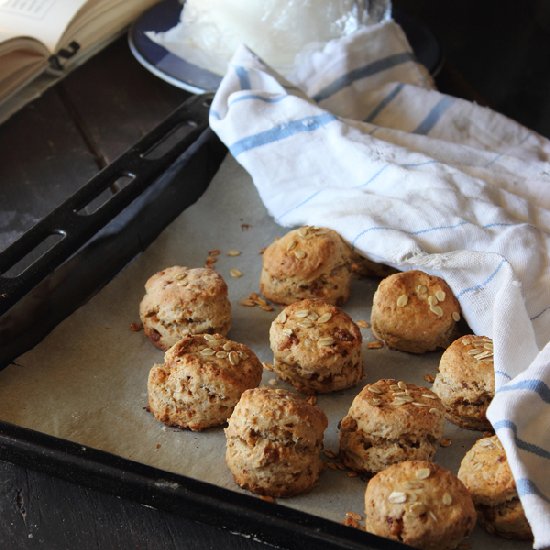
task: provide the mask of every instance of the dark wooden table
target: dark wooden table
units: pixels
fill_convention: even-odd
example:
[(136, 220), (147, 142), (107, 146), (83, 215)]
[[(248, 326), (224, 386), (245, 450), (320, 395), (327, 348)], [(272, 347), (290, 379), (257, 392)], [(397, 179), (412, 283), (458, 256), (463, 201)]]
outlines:
[[(189, 95), (185, 92), (172, 87), (148, 73), (133, 58), (124, 39), (120, 39), (0, 126), (0, 246), (2, 250), (73, 193), (93, 175), (156, 125)], [(542, 1), (513, 2), (506, 0), (464, 0), (443, 6), (436, 0), (395, 0), (394, 4), (425, 24), (439, 40), (444, 56), (443, 67), (436, 80), (441, 90), (489, 105), (545, 135), (550, 137), (550, 16)], [(68, 548), (266, 548), (263, 544), (232, 535), (220, 528), (206, 527), (180, 517), (48, 476), (10, 463), (0, 462), (0, 548)]]

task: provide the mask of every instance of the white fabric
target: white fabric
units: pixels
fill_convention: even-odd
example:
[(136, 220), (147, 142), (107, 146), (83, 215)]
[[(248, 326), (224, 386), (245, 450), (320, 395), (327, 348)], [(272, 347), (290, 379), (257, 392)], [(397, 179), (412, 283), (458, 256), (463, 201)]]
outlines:
[(405, 36), (396, 24), (390, 21), (359, 32), (299, 60), (291, 85), (243, 46), (237, 51), (212, 103), (210, 125), (250, 174), (267, 208), (277, 222), (287, 227), (306, 224), (332, 227), (369, 258), (405, 270), (418, 268), (445, 278), (460, 301), (464, 317), (475, 333), (494, 338), (496, 396), (487, 414), (505, 447), (523, 505), (535, 535), (535, 549), (550, 546), (550, 359), (550, 278), (549, 268), (550, 196), (550, 142), (498, 113), (433, 90), (428, 75), (415, 63)]

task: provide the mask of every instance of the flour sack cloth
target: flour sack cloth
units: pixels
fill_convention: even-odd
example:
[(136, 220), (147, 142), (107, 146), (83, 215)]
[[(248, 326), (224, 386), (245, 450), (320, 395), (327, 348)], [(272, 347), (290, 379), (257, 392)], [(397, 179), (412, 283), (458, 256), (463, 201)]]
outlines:
[(249, 172), (270, 214), (282, 226), (318, 225), (333, 228), (367, 258), (404, 270), (420, 269), (445, 279), (461, 303), (463, 314), (474, 333), (493, 338), (496, 394), (487, 415), (504, 446), (524, 509), (535, 536), (535, 549), (550, 546), (550, 259), (550, 141), (492, 110), (435, 91), (428, 73), (417, 63), (401, 28), (393, 20), (369, 27), (298, 56), (294, 73), (286, 81), (243, 45), (235, 54), (210, 107), (210, 125), (240, 164)]

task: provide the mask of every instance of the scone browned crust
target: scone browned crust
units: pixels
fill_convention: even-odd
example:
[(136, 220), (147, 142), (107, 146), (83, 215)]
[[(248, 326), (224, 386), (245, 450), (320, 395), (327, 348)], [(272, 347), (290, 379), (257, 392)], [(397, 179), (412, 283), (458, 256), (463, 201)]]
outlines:
[(374, 295), (371, 317), (372, 333), (379, 339), (383, 340), (390, 348), (413, 353), (421, 353), (447, 347), (456, 335), (456, 324), (460, 319), (460, 305), (444, 279), (416, 270), (391, 275), (382, 280)]
[(189, 268), (182, 266), (173, 266), (160, 271), (149, 278), (145, 285), (146, 293), (140, 305), (140, 316), (143, 326), (144, 332), (157, 348), (166, 350), (182, 338), (190, 334), (215, 333), (227, 335), (231, 324), (231, 307), (228, 297), (227, 285), (221, 276), (211, 268)]
[(495, 389), (492, 340), (484, 336), (466, 335), (454, 341), (443, 353), (440, 360), (439, 371), (435, 378), (433, 390), (441, 399), (446, 408), (446, 417), (452, 422), (463, 428), (479, 430), (492, 430), (492, 426), (486, 418), (486, 410), (494, 396)]
[(263, 253), (263, 267), (260, 278), (260, 290), (264, 296), (277, 303), (288, 304), (305, 298), (319, 298), (333, 304), (340, 305), (348, 301), (352, 276), (351, 269), (351, 249), (342, 239), (338, 233), (329, 229), (307, 226), (291, 231), (268, 246)]
[(165, 363), (154, 365), (149, 374), (148, 383), (149, 409), (158, 420), (170, 426), (200, 430), (225, 423), (245, 390), (258, 386), (262, 378), (263, 368), (262, 364), (253, 352), (245, 345), (225, 338), (221, 334), (189, 336), (179, 341), (165, 353)]
[(367, 384), (354, 399), (348, 413), (340, 422), (340, 457), (342, 462), (351, 469), (361, 473), (368, 473), (381, 471), (391, 464), (407, 460), (431, 460), (437, 449), (437, 444), (443, 433), (444, 419), (444, 408), (439, 398), (427, 388), (391, 379), (383, 379), (371, 384)]
[(466, 454), (461, 463), (458, 476), (472, 495), (478, 514), (479, 521), (488, 532), (507, 538), (514, 538), (528, 540), (532, 540), (532, 533), (517, 493), (515, 482), (508, 464), (504, 449), (496, 436), (478, 439), (473, 446)]
[(459, 479), (447, 470), (431, 462), (425, 461), (405, 461), (393, 465), (375, 475), (368, 484), (365, 494), (365, 530), (380, 536), (397, 540), (416, 548), (427, 550), (448, 550), (456, 548), (464, 538), (469, 535), (475, 526), (476, 514), (471, 496)]
[(362, 336), (359, 328), (345, 312), (339, 308), (320, 300), (305, 299), (287, 306), (274, 320), (270, 329), (270, 343), (274, 356), (273, 369), (281, 379), (293, 385), (299, 391), (305, 393), (327, 393), (354, 386), (361, 378), (363, 373), (361, 353)]
[(241, 487), (254, 493), (280, 497), (292, 496), (310, 490), (317, 481), (321, 470), (320, 450), (322, 449), (323, 435), (328, 423), (326, 416), (321, 409), (298, 396), (284, 390), (267, 388), (258, 388), (245, 391), (230, 418), (225, 432), (227, 441), (226, 462), (235, 480)]

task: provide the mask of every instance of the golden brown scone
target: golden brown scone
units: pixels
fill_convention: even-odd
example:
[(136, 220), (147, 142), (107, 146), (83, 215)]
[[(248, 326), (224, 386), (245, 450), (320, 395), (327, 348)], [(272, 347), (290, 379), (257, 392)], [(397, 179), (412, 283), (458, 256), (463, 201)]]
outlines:
[(263, 267), (260, 278), (260, 289), (263, 295), (276, 303), (287, 304), (306, 298), (319, 298), (333, 304), (340, 305), (348, 301), (352, 276), (351, 269), (351, 249), (342, 239), (338, 233), (329, 229), (306, 226), (291, 231), (268, 246), (263, 253)]
[(245, 391), (230, 418), (225, 432), (227, 441), (226, 462), (236, 482), (243, 488), (255, 493), (277, 497), (286, 497), (309, 491), (317, 481), (321, 470), (320, 450), (322, 449), (323, 435), (328, 423), (326, 416), (321, 409), (298, 396), (284, 390), (263, 387)]
[(379, 339), (385, 341), (389, 348), (415, 353), (422, 353), (440, 348), (446, 348), (452, 341), (455, 336), (456, 324), (460, 319), (460, 305), (443, 279), (417, 270), (393, 274), (384, 279), (380, 284), (374, 295), (371, 320), (373, 334)]
[(144, 332), (156, 347), (165, 351), (183, 337), (192, 334), (215, 333), (226, 335), (231, 327), (231, 307), (228, 297), (227, 285), (221, 276), (211, 268), (190, 268), (179, 266), (173, 266), (160, 271), (149, 278), (145, 285), (146, 293), (140, 305), (140, 316), (143, 326)]
[(365, 495), (365, 530), (380, 536), (397, 540), (416, 548), (427, 550), (450, 550), (456, 548), (464, 538), (469, 535), (475, 526), (476, 514), (471, 496), (459, 479), (450, 472), (435, 464), (427, 461), (405, 461), (393, 465), (375, 475), (368, 484)]
[(495, 390), (492, 340), (483, 336), (468, 335), (455, 340), (441, 356), (439, 370), (433, 385), (433, 390), (441, 399), (446, 408), (446, 418), (461, 427), (478, 430), (492, 430), (492, 426), (486, 418), (486, 410), (494, 396)]
[(158, 420), (169, 426), (187, 428), (196, 431), (225, 423), (245, 390), (258, 386), (262, 378), (263, 368), (262, 363), (246, 345), (229, 340), (218, 334), (191, 335), (179, 341), (165, 353), (165, 363), (154, 365), (149, 374), (148, 385), (149, 409)]
[(368, 473), (381, 471), (391, 464), (406, 460), (431, 460), (436, 452), (437, 444), (443, 433), (444, 417), (444, 408), (439, 398), (427, 388), (391, 379), (383, 379), (371, 384), (367, 384), (354, 399), (347, 415), (342, 420), (340, 426), (340, 458), (346, 466), (360, 473)]
[(336, 391), (353, 386), (361, 379), (363, 372), (361, 354), (362, 335), (359, 328), (346, 313), (339, 308), (320, 300), (305, 299), (287, 306), (274, 320), (270, 329), (270, 343), (274, 356), (273, 370), (283, 380), (293, 385), (299, 391), (305, 393), (326, 393)]
[(480, 524), (489, 532), (507, 538), (531, 540), (533, 537), (516, 490), (516, 485), (507, 461), (504, 449), (496, 436), (478, 439), (473, 446), (466, 454), (461, 463), (458, 476), (470, 492), (477, 510)]

